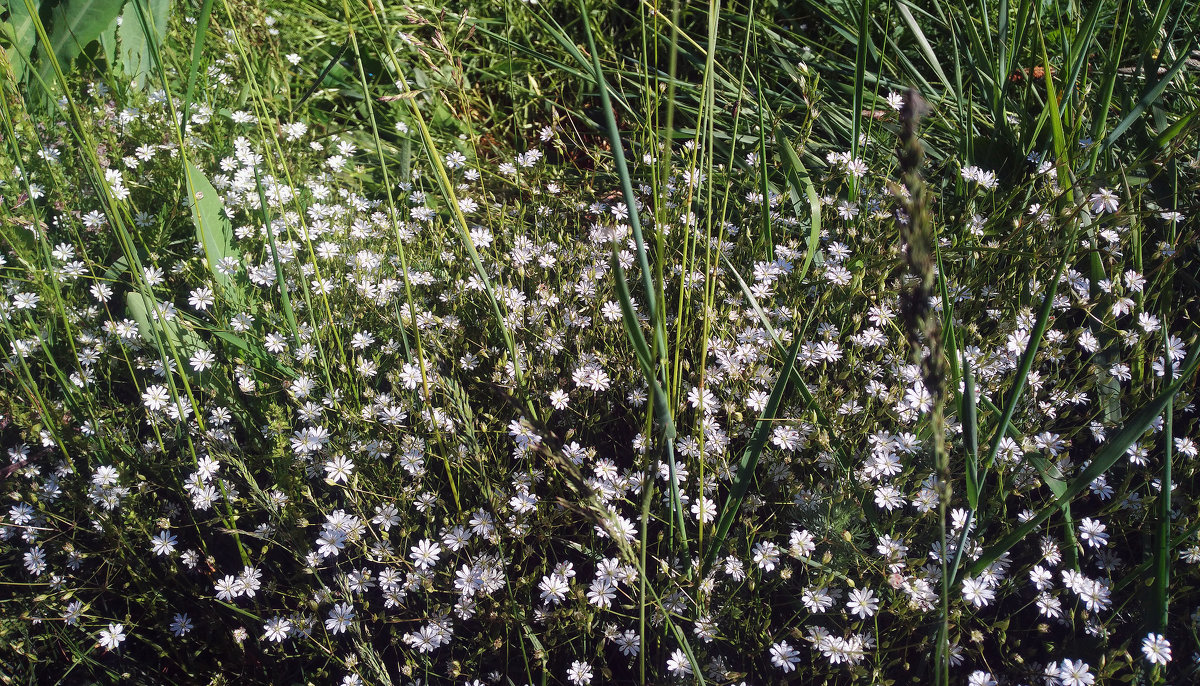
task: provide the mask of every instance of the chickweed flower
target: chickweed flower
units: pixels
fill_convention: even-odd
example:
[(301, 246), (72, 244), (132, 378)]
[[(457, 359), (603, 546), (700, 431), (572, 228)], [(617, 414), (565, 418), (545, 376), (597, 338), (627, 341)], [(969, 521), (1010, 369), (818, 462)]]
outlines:
[(1166, 665), (1172, 660), (1171, 646), (1170, 642), (1161, 634), (1156, 634), (1151, 632), (1143, 639), (1141, 648), (1146, 660), (1152, 664)]

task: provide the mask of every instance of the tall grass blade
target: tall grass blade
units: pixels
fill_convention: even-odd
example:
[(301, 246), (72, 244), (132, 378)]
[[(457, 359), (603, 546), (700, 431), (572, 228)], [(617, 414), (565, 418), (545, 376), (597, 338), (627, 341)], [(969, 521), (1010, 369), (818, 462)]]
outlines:
[(721, 548), (755, 478), (755, 469), (774, 425), (774, 420), (792, 372), (802, 339), (797, 335), (783, 360), (783, 365), (776, 380), (767, 404), (757, 422), (750, 442), (739, 461), (732, 485), (719, 513), (714, 534), (701, 568), (702, 576), (710, 568)]
[[(1160, 633), (1166, 631), (1169, 615), (1171, 564), (1171, 539), (1174, 438), (1174, 401), (1172, 397), (1167, 401), (1164, 413), (1163, 440), (1164, 452), (1160, 482), (1157, 537), (1154, 548), (1154, 585), (1153, 602), (1151, 608), (1153, 614), (1148, 623), (1152, 629)], [(1173, 363), (1166, 340), (1163, 341), (1166, 351), (1165, 378), (1169, 381), (1173, 380)], [(1162, 338), (1168, 338), (1165, 330)]]
[(977, 401), (976, 397), (973, 371), (970, 362), (964, 356), (962, 369), (964, 382), (964, 390), (961, 400), (962, 413), (961, 422), (963, 429), (963, 442), (966, 449), (966, 481), (968, 502), (972, 510), (977, 510), (980, 490), (978, 468), (978, 432)]
[(1084, 469), (1066, 484), (1065, 488), (1033, 517), (984, 550), (980, 557), (962, 571), (966, 577), (978, 574), (1027, 537), (1057, 510), (1087, 488), (1098, 477), (1102, 475), (1122, 458), (1133, 443), (1137, 442), (1169, 405), (1174, 397), (1195, 372), (1200, 362), (1200, 346), (1192, 351), (1180, 372), (1179, 376), (1152, 400), (1130, 417), (1117, 434), (1098, 451)]
[(293, 114), (320, 88), (326, 77), (331, 71), (338, 64), (345, 53), (351, 47), (351, 39), (347, 38), (343, 43), (340, 49), (334, 54), (314, 80), (312, 84), (290, 109)]
[(166, 35), (170, 14), (171, 4), (169, 0), (129, 0), (121, 16), (121, 23), (117, 31), (117, 37), (120, 43), (118, 55), (125, 78), (130, 81), (135, 89), (141, 89), (154, 69), (154, 59), (151, 46), (161, 45)]
[(52, 51), (58, 64), (68, 71), (72, 63), (87, 45), (98, 38), (120, 13), (123, 0), (69, 0), (53, 8), (52, 30), (49, 36), (50, 46), (42, 46), (43, 51), (36, 59), (41, 62), (38, 71), (42, 80), (49, 82), (55, 79), (54, 68), (47, 56), (46, 50)]
[(797, 217), (801, 216), (800, 208), (801, 202), (800, 195), (802, 191), (809, 205), (810, 228), (807, 238), (805, 255), (800, 267), (795, 276), (796, 280), (803, 280), (819, 247), (822, 227), (820, 200), (812, 180), (800, 158), (796, 153), (781, 123), (775, 130), (775, 141), (782, 158), (790, 197)]
[(186, 131), (190, 119), (190, 111), (194, 98), (196, 85), (205, 41), (212, 12), (213, 0), (204, 0), (197, 18), (185, 94), (180, 116), (181, 125), (179, 130)]
[(1188, 42), (1175, 61), (1167, 70), (1154, 84), (1147, 87), (1134, 106), (1103, 141), (1103, 148), (1108, 149), (1132, 126), (1147, 109), (1157, 102), (1170, 83), (1187, 65), (1195, 39)]
[[(791, 371), (793, 387), (801, 394), (805, 409), (811, 409), (815, 414), (818, 425), (830, 434), (830, 441), (839, 465), (844, 470), (849, 471), (851, 464), (849, 453), (838, 438), (829, 419), (817, 404), (815, 398), (794, 365)], [(737, 282), (741, 291), (774, 343), (777, 354), (784, 360), (787, 356), (787, 349), (772, 325), (769, 317), (757, 301), (748, 285), (740, 275), (727, 256), (721, 256), (727, 268)]]

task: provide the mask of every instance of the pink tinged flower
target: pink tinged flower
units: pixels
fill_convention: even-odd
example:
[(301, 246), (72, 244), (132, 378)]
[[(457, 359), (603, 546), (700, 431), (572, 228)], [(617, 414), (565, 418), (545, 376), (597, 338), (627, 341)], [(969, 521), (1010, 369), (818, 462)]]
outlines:
[(1100, 188), (1096, 193), (1090, 196), (1089, 200), (1091, 204), (1092, 211), (1098, 214), (1116, 212), (1119, 204), (1119, 197), (1112, 191), (1106, 188)]

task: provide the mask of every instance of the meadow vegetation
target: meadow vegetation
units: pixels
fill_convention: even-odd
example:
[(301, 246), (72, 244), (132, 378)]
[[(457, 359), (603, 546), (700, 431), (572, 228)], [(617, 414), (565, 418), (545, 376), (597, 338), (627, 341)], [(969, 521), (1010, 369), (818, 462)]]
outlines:
[(932, 0), (639, 2), (478, 0), (463, 3), (194, 0), (5, 0), (0, 36), (0, 339), (0, 684), (923, 684), (981, 686), (1195, 683), (1200, 677), (1200, 508), (1197, 406), (1200, 190), (1200, 10), (1193, 0)]

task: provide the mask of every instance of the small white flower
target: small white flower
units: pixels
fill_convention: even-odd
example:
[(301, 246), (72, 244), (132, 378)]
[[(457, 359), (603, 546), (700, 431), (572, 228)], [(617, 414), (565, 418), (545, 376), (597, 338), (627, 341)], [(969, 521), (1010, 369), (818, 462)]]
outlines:
[(344, 632), (350, 625), (354, 617), (353, 605), (346, 603), (341, 603), (336, 605), (330, 611), (328, 617), (325, 622), (326, 629), (331, 633), (336, 634)]
[(115, 649), (125, 640), (124, 629), (123, 624), (115, 623), (111, 623), (107, 628), (100, 631), (98, 639), (99, 645), (107, 650)]
[(795, 671), (796, 665), (800, 662), (799, 651), (795, 650), (787, 641), (781, 641), (770, 646), (769, 652), (772, 664), (778, 667), (785, 672)]
[(267, 621), (264, 626), (264, 638), (270, 641), (277, 642), (282, 642), (289, 634), (292, 628), (289, 620), (281, 617), (276, 617)]
[(593, 677), (593, 673), (591, 668), (587, 663), (580, 661), (573, 661), (567, 672), (567, 679), (577, 686), (587, 686), (591, 681)]
[(343, 483), (347, 481), (355, 467), (354, 463), (348, 458), (342, 455), (338, 455), (325, 463), (324, 467), (327, 473), (328, 480), (334, 483)]
[(872, 591), (868, 589), (855, 589), (850, 592), (850, 598), (845, 605), (852, 613), (864, 619), (873, 615), (878, 610), (878, 599)]
[(1119, 197), (1113, 192), (1106, 188), (1101, 188), (1089, 198), (1092, 207), (1092, 211), (1098, 214), (1107, 213), (1113, 213), (1117, 211), (1119, 204)]
[(561, 389), (557, 389), (549, 394), (549, 399), (552, 406), (558, 410), (564, 410), (568, 405), (569, 397), (567, 393)]
[(164, 408), (170, 403), (170, 397), (167, 387), (160, 385), (152, 385), (147, 387), (142, 396), (144, 404), (150, 411), (155, 412)]
[(676, 649), (672, 654), (667, 663), (667, 668), (673, 674), (680, 676), (691, 675), (693, 671), (690, 663), (685, 653), (680, 649)]
[(1157, 664), (1166, 665), (1172, 658), (1170, 642), (1162, 635), (1150, 632), (1142, 642), (1142, 651), (1147, 661), (1153, 664)]
[(1089, 666), (1081, 660), (1075, 661), (1064, 659), (1061, 664), (1058, 671), (1058, 678), (1061, 680), (1062, 686), (1090, 686), (1095, 683), (1095, 675), (1090, 673)]
[(168, 556), (174, 554), (177, 540), (176, 536), (164, 530), (151, 539), (151, 544), (152, 552), (157, 555), (164, 555)]
[(417, 568), (423, 570), (431, 568), (439, 561), (442, 550), (441, 546), (435, 542), (429, 539), (423, 539), (417, 545), (412, 547), (410, 556)]

